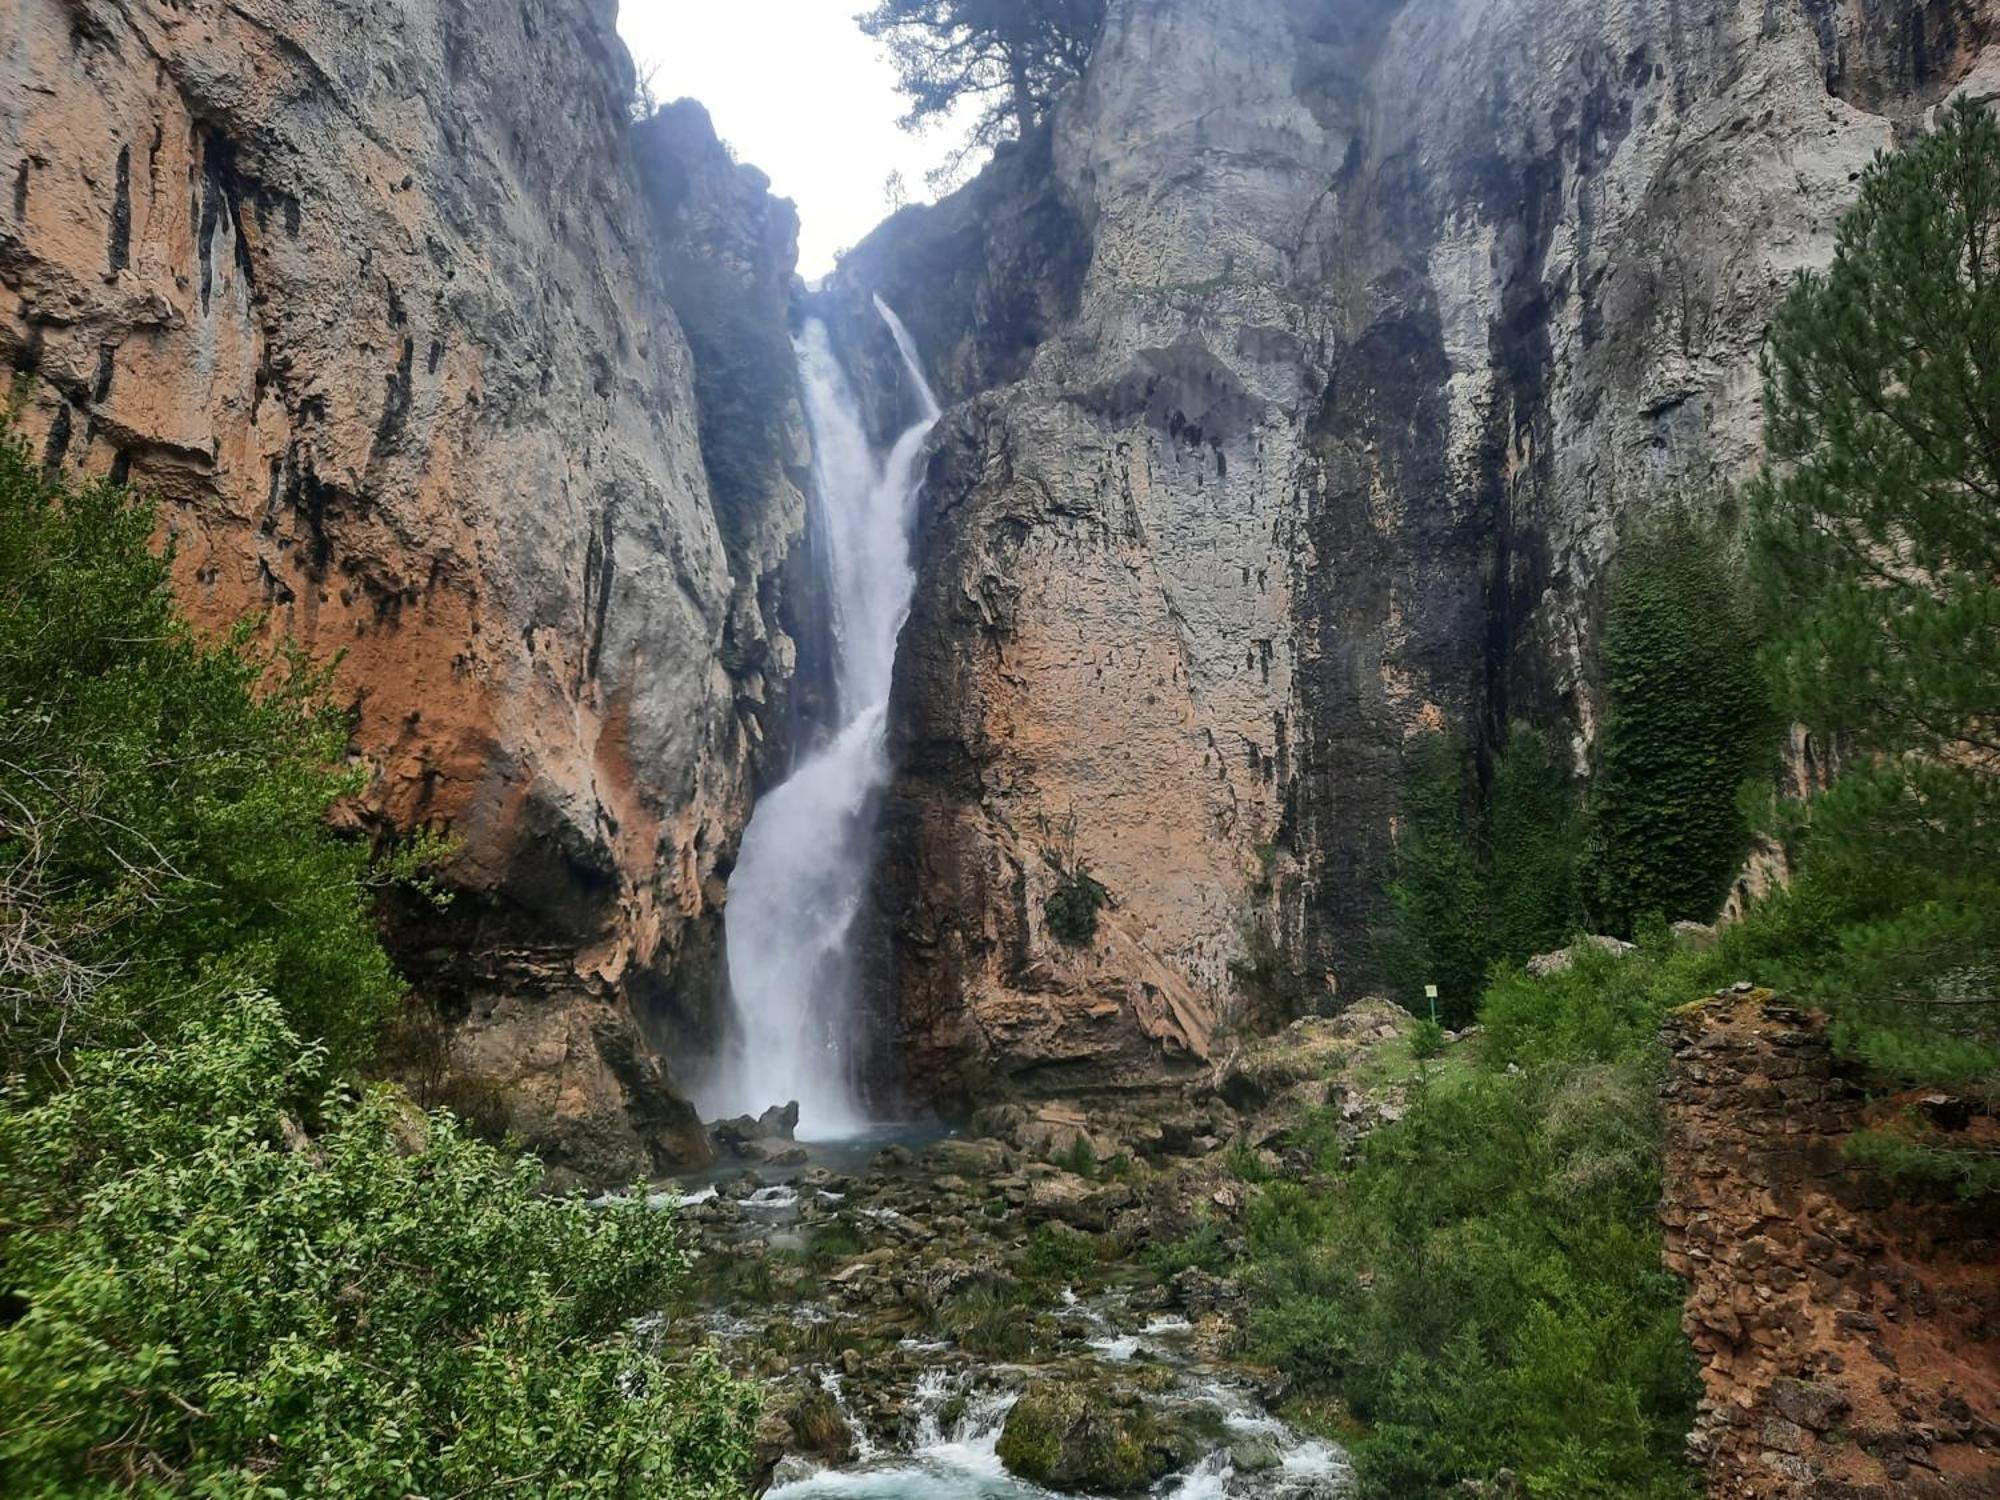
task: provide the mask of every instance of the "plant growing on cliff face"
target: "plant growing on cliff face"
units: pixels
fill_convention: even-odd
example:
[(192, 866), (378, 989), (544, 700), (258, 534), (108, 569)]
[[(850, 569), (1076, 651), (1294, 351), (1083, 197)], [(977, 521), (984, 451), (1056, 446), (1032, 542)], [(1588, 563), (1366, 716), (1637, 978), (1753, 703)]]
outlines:
[(246, 631), (218, 644), (199, 641), (175, 607), (168, 562), (150, 550), (156, 512), (119, 487), (44, 475), (21, 444), (0, 429), (0, 1069), (38, 1065), (65, 1049), (153, 1034), (245, 987), (280, 993), (292, 1023), (350, 1061), (362, 1056), (401, 987), (373, 932), (370, 849), (329, 829), (327, 811), (362, 784), (344, 762), (347, 724), (328, 699), (328, 676), (291, 649), (258, 649)]
[[(1808, 726), (1839, 767), (1830, 788), (1790, 814), (1787, 829), (1804, 870), (1800, 899), (1814, 902), (1837, 937), (1813, 985), (1837, 1010), (1840, 1040), (1886, 1079), (2000, 1090), (2000, 749), (2000, 286), (2000, 126), (1983, 107), (1960, 100), (1931, 137), (1870, 167), (1827, 272), (1802, 277), (1775, 322), (1764, 365), (1770, 464), (1751, 490), (1753, 561), (1775, 629), (1766, 658), (1782, 710)], [(1903, 1141), (1878, 1153), (1907, 1163), (1919, 1148)]]
[(864, 32), (883, 40), (911, 106), (902, 124), (916, 130), (952, 115), (964, 100), (978, 101), (981, 111), (973, 127), (973, 145), (990, 145), (1010, 135), (1027, 135), (1043, 117), (1064, 86), (1083, 74), (1105, 20), (1106, 0), (881, 0), (858, 18)]
[(1589, 847), (1583, 875), (1584, 897), (1594, 928), (1628, 938), (1647, 917), (1713, 921), (1750, 845), (1750, 828), (1740, 806), (1741, 789), (1771, 761), (1774, 736), (1768, 698), (1756, 660), (1754, 616), (1733, 550), (1717, 530), (1678, 508), (1642, 526), (1628, 538), (1613, 571), (1601, 645), (1607, 704), (1589, 802)]
[(1077, 851), (1077, 818), (1072, 811), (1054, 831), (1044, 819), (1041, 857), (1055, 877), (1055, 886), (1044, 899), (1043, 912), (1048, 931), (1068, 946), (1086, 946), (1095, 940), (1099, 914), (1110, 902), (1109, 892), (1090, 874), (1090, 868)]

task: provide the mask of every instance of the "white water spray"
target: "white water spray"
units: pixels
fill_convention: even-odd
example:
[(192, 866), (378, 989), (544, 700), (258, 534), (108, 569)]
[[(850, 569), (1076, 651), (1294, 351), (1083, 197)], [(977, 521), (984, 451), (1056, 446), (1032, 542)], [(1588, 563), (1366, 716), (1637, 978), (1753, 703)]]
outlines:
[(879, 465), (867, 439), (858, 402), (821, 321), (808, 322), (795, 345), (814, 450), (813, 515), (824, 543), (834, 618), (839, 731), (754, 809), (729, 886), (724, 932), (735, 1022), (732, 1035), (701, 1093), (706, 1114), (753, 1113), (795, 1099), (800, 1105), (800, 1134), (807, 1139), (836, 1139), (865, 1129), (849, 1053), (854, 988), (848, 940), (866, 890), (874, 816), (889, 770), (884, 732), (896, 650), (914, 586), (908, 541), (923, 445), (940, 412), (908, 332), (879, 297), (875, 305), (893, 334), (920, 400), (922, 414)]

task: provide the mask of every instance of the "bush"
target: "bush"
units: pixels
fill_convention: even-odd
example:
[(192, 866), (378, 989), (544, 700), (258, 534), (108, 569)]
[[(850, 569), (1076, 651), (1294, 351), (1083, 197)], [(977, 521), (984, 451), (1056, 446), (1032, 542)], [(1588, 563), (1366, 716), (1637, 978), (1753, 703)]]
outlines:
[(1109, 892), (1096, 880), (1077, 849), (1077, 821), (1073, 812), (1053, 834), (1045, 825), (1043, 834), (1050, 840), (1041, 847), (1042, 858), (1056, 879), (1054, 887), (1043, 902), (1044, 919), (1050, 933), (1067, 946), (1088, 946), (1096, 936), (1099, 912), (1110, 904)]
[(329, 830), (325, 817), (335, 801), (362, 788), (361, 773), (345, 770), (346, 721), (327, 701), (327, 678), (293, 650), (254, 650), (247, 630), (218, 645), (201, 644), (174, 607), (167, 562), (150, 551), (155, 512), (114, 485), (45, 479), (20, 443), (0, 433), (0, 866), (0, 936), (6, 943), (0, 982), (0, 1070), (43, 1065), (61, 1048), (124, 1045), (256, 988), (278, 995), (295, 1030), (326, 1043), (338, 1061), (363, 1059), (401, 989), (372, 926), (370, 850)]
[(1753, 939), (1730, 938), (1708, 954), (1678, 949), (1656, 933), (1639, 954), (1622, 960), (1589, 951), (1570, 972), (1537, 983), (1513, 968), (1500, 970), (1480, 1012), (1491, 1044), (1460, 1069), (1415, 1081), (1406, 1116), (1368, 1136), (1352, 1169), (1343, 1173), (1337, 1146), (1328, 1145), (1311, 1182), (1270, 1186), (1247, 1210), (1253, 1336), (1261, 1352), (1292, 1374), (1306, 1394), (1339, 1394), (1367, 1427), (1352, 1443), (1364, 1497), (1447, 1496), (1462, 1480), (1514, 1469), (1528, 1494), (1679, 1498), (1696, 1492), (1680, 1448), (1696, 1395), (1693, 1358), (1680, 1334), (1681, 1285), (1664, 1271), (1656, 1211), (1659, 1189), (1658, 1027), (1667, 1010), (1712, 987), (1751, 951)]
[(1090, 1236), (1062, 1225), (1046, 1224), (1037, 1228), (1029, 1240), (1025, 1254), (1025, 1266), (1029, 1274), (1043, 1280), (1069, 1282), (1077, 1280), (1097, 1268), (1100, 1258), (1098, 1243)]
[[(10, 1094), (0, 1115), (0, 1197), (10, 1223), (0, 1262), (20, 1309), (0, 1330), (0, 1465), (23, 1492), (75, 1495), (166, 1488), (204, 1493), (349, 1495), (466, 1493), (509, 1484), (531, 1493), (719, 1497), (738, 1494), (748, 1460), (755, 1401), (704, 1358), (674, 1368), (629, 1333), (630, 1319), (666, 1298), (684, 1265), (672, 1220), (634, 1200), (599, 1210), (537, 1194), (538, 1171), (465, 1137), (448, 1115), (416, 1116), (384, 1089), (328, 1091), (325, 1049), (299, 1043), (275, 1002), (253, 993), (190, 1023), (182, 1042), (87, 1055), (72, 1063), (75, 1085), (37, 1103)], [(291, 1101), (321, 1098), (310, 1139)]]
[(1420, 1060), (1427, 1060), (1442, 1056), (1448, 1045), (1448, 1036), (1442, 1024), (1425, 1017), (1413, 1029), (1410, 1036), (1410, 1048), (1412, 1056)]
[(0, 1075), (0, 1460), (10, 1492), (73, 1495), (181, 1492), (221, 1495), (592, 1494), (716, 1499), (741, 1493), (755, 1403), (706, 1357), (669, 1365), (630, 1330), (635, 1315), (669, 1300), (683, 1265), (670, 1218), (633, 1203), (599, 1212), (539, 1195), (534, 1164), (503, 1159), (444, 1114), (422, 1115), (389, 1091), (340, 1083), (340, 1068), (366, 1058), (401, 984), (374, 936), (371, 887), (438, 851), (431, 841), (384, 865), (328, 828), (325, 815), (363, 781), (342, 766), (346, 723), (327, 703), (327, 678), (293, 650), (253, 650), (250, 631), (203, 645), (173, 607), (167, 562), (150, 552), (154, 513), (113, 486), (43, 478), (18, 444), (0, 435)]

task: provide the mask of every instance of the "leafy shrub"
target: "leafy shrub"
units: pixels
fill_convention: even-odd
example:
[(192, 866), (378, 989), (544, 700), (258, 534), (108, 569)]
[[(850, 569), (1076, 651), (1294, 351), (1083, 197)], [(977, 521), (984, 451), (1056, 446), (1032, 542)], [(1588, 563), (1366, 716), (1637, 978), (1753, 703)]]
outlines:
[(1588, 950), (1572, 970), (1538, 983), (1510, 966), (1498, 971), (1480, 1012), (1490, 1043), (1459, 1068), (1414, 1081), (1405, 1118), (1374, 1130), (1347, 1171), (1331, 1133), (1302, 1132), (1324, 1143), (1312, 1180), (1268, 1186), (1246, 1211), (1253, 1337), (1259, 1349), (1293, 1375), (1306, 1397), (1339, 1395), (1366, 1426), (1352, 1441), (1363, 1496), (1401, 1499), (1457, 1493), (1458, 1482), (1512, 1468), (1530, 1495), (1679, 1498), (1696, 1492), (1680, 1448), (1696, 1395), (1693, 1358), (1680, 1334), (1682, 1286), (1664, 1271), (1656, 1214), (1661, 1143), (1658, 1028), (1667, 1011), (1760, 961), (1776, 940), (1764, 932), (1731, 933), (1706, 953), (1678, 947), (1656, 930), (1638, 954), (1622, 959)]
[(0, 1198), (10, 1224), (0, 1262), (20, 1309), (0, 1330), (0, 1466), (24, 1492), (76, 1495), (165, 1488), (203, 1493), (352, 1495), (468, 1493), (506, 1484), (534, 1493), (716, 1497), (740, 1493), (755, 1401), (705, 1359), (674, 1368), (627, 1332), (630, 1319), (667, 1296), (683, 1265), (672, 1220), (635, 1200), (598, 1210), (537, 1194), (538, 1171), (465, 1137), (448, 1115), (412, 1115), (386, 1089), (327, 1091), (310, 1139), (291, 1105), (326, 1086), (327, 1053), (295, 1038), (275, 1001), (251, 993), (190, 1022), (183, 1040), (74, 1059), (75, 1085), (37, 1103), (10, 1094), (0, 1115)]
[(1198, 1269), (1215, 1275), (1227, 1270), (1231, 1259), (1222, 1230), (1215, 1222), (1202, 1222), (1178, 1238), (1156, 1242), (1147, 1249), (1143, 1257), (1144, 1264), (1157, 1275), (1169, 1279), (1187, 1269)]
[(7, 946), (0, 981), (0, 1070), (45, 1062), (57, 1049), (130, 1043), (255, 988), (278, 995), (293, 1025), (347, 1062), (362, 1059), (402, 988), (373, 933), (370, 884), (378, 878), (367, 845), (335, 836), (325, 816), (337, 799), (361, 789), (360, 773), (343, 769), (347, 725), (327, 700), (327, 677), (294, 651), (255, 649), (248, 631), (218, 645), (200, 643), (174, 607), (167, 562), (150, 551), (155, 512), (114, 485), (45, 478), (19, 442), (0, 432), (0, 930)]
[(1412, 1056), (1422, 1061), (1442, 1056), (1448, 1046), (1448, 1036), (1443, 1026), (1436, 1021), (1424, 1017), (1412, 1030), (1409, 1043)]
[(634, 1315), (667, 1301), (683, 1265), (669, 1216), (542, 1197), (534, 1164), (503, 1159), (443, 1113), (423, 1116), (386, 1091), (340, 1083), (340, 1067), (366, 1059), (400, 985), (372, 930), (372, 888), (439, 852), (431, 840), (386, 863), (328, 830), (327, 811), (363, 782), (340, 764), (347, 736), (321, 673), (294, 651), (253, 649), (248, 629), (221, 645), (202, 644), (173, 607), (167, 562), (150, 552), (154, 514), (114, 486), (44, 478), (17, 443), (0, 434), (0, 1063), (0, 1285), (0, 1472), (22, 1493), (641, 1495), (717, 1500), (740, 1493), (755, 1403), (706, 1357), (670, 1366), (628, 1330)]

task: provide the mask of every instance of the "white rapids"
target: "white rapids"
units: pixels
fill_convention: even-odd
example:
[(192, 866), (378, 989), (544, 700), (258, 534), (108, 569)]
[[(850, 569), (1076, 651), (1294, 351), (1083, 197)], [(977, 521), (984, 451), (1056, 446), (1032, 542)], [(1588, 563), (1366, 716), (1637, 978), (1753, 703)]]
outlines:
[(839, 725), (833, 737), (755, 806), (728, 889), (724, 934), (733, 1014), (731, 1035), (698, 1095), (707, 1117), (758, 1112), (773, 1104), (798, 1101), (801, 1139), (834, 1141), (867, 1129), (853, 1073), (851, 931), (866, 890), (878, 797), (887, 781), (886, 719), (897, 645), (915, 586), (908, 542), (924, 444), (940, 413), (909, 334), (879, 297), (875, 305), (894, 336), (918, 400), (920, 415), (879, 463), (868, 440), (860, 406), (823, 323), (809, 320), (795, 345), (814, 453), (812, 516), (824, 553), (833, 609)]

